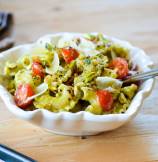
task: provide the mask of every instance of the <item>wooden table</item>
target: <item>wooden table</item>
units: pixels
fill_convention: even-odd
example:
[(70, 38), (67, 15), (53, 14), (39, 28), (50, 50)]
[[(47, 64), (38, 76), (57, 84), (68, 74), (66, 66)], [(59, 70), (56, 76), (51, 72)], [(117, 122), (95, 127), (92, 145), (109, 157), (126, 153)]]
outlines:
[[(121, 39), (125, 39), (142, 48), (149, 54), (156, 65), (158, 65), (158, 0), (116, 0), (107, 1), (103, 0), (82, 0), (78, 1), (72, 0), (47, 0), (43, 1), (29, 0), (25, 1), (17, 0), (0, 0), (0, 10), (10, 11), (13, 12), (15, 20), (13, 36), (18, 44), (35, 41), (39, 37), (47, 33), (66, 31), (88, 32), (93, 31), (103, 32), (109, 35), (115, 36)], [(16, 118), (8, 111), (2, 101), (0, 101), (0, 142), (9, 146), (41, 162), (124, 162), (153, 162), (158, 161), (158, 85), (157, 83), (150, 97), (143, 104), (142, 109), (137, 117), (126, 125), (114, 131), (101, 134), (102, 135), (87, 137), (89, 138), (83, 140), (78, 137), (58, 136), (60, 135), (51, 134), (37, 127)]]

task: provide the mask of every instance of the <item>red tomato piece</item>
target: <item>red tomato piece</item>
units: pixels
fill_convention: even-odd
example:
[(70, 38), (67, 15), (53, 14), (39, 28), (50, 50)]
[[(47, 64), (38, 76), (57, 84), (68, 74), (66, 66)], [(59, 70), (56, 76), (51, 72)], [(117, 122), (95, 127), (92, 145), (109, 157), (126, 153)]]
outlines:
[(34, 76), (38, 76), (37, 75), (41, 77), (42, 78), (44, 78), (45, 73), (44, 75), (44, 69), (40, 63), (38, 62), (33, 62), (32, 65), (32, 71)]
[(109, 92), (105, 90), (98, 90), (96, 93), (98, 97), (98, 100), (100, 105), (103, 109), (104, 111), (108, 111), (112, 109), (113, 99), (112, 94)]
[(113, 60), (112, 61), (110, 64), (110, 68), (111, 67), (117, 70), (118, 78), (121, 79), (127, 76), (129, 71), (128, 66), (128, 64), (126, 60), (122, 58), (118, 57)]
[(17, 105), (18, 106), (24, 109), (33, 102), (31, 101), (33, 100), (27, 100), (27, 98), (32, 96), (34, 95), (34, 91), (32, 87), (28, 84), (20, 84), (17, 88), (14, 96), (15, 102)]
[(75, 48), (69, 47), (67, 48), (62, 48), (61, 53), (66, 63), (69, 63), (74, 60), (79, 56), (79, 52), (78, 54), (77, 50), (73, 49)]
[(41, 61), (39, 56), (34, 56), (33, 58), (33, 62), (35, 62), (41, 64)]

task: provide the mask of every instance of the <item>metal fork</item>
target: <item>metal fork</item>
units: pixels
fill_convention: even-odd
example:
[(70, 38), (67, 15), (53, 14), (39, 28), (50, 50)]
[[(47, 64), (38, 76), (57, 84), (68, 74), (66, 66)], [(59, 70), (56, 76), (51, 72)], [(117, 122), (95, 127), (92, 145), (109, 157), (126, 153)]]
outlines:
[(145, 80), (156, 77), (157, 75), (158, 77), (158, 68), (154, 69), (153, 69), (149, 71), (141, 73), (131, 76), (130, 76), (123, 80), (123, 83), (128, 83), (135, 82), (143, 80)]

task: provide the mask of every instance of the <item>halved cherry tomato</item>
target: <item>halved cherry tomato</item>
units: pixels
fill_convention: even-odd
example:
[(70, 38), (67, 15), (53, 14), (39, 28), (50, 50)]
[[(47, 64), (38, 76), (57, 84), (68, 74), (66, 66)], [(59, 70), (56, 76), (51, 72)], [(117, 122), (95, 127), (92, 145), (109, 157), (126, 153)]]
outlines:
[(32, 71), (34, 76), (38, 75), (39, 76), (42, 78), (44, 77), (44, 69), (40, 63), (38, 62), (33, 62), (32, 65)]
[(105, 90), (99, 90), (95, 93), (97, 94), (100, 106), (102, 107), (104, 111), (108, 111), (112, 109), (113, 99), (112, 94), (109, 92)]
[(33, 62), (35, 62), (41, 64), (41, 61), (39, 56), (33, 56)]
[(79, 54), (74, 48), (70, 47), (66, 48), (62, 48), (61, 50), (61, 53), (66, 63), (69, 63), (74, 60), (79, 56)]
[(30, 97), (34, 95), (34, 91), (32, 87), (28, 84), (20, 84), (17, 88), (15, 92), (14, 99), (15, 99), (15, 103), (18, 104), (16, 105), (24, 109), (33, 102), (31, 101), (33, 100), (27, 100), (29, 96)]
[(110, 64), (110, 68), (111, 67), (117, 70), (118, 78), (121, 79), (127, 76), (129, 71), (128, 66), (128, 64), (126, 60), (122, 58), (118, 57), (113, 60), (112, 61)]

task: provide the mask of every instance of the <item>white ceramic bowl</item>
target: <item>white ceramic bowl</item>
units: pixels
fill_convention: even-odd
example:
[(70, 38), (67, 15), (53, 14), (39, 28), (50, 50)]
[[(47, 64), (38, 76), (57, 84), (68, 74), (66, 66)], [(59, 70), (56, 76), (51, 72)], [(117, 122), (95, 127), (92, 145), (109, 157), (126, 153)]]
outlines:
[[(92, 113), (82, 111), (77, 113), (64, 112), (56, 113), (50, 112), (44, 109), (39, 109), (32, 111), (25, 111), (17, 107), (14, 102), (13, 98), (4, 87), (0, 84), (0, 95), (7, 107), (9, 111), (10, 111), (18, 117), (19, 117), (52, 132), (59, 134), (66, 135), (80, 136), (87, 135), (94, 135), (98, 133), (115, 129), (125, 124), (135, 116), (139, 110), (144, 100), (150, 93), (152, 89), (154, 83), (154, 79), (149, 79), (144, 82), (141, 86), (138, 92), (132, 101), (127, 111), (123, 114), (96, 115), (90, 114)], [(18, 46), (4, 52), (0, 53), (0, 70), (1, 74), (4, 67), (4, 65), (7, 60), (11, 60), (13, 61), (17, 59), (21, 55), (26, 54), (26, 51), (30, 52), (35, 45), (39, 44), (43, 45), (47, 42), (53, 41), (57, 41), (59, 37), (65, 34), (76, 35), (83, 35), (76, 33), (59, 33), (47, 35), (39, 39), (36, 43), (23, 45)], [(150, 70), (150, 69), (153, 64), (149, 57), (144, 53), (144, 51), (136, 47), (134, 47), (126, 41), (122, 41), (112, 37), (104, 36), (119, 44), (130, 49), (130, 54), (133, 61), (144, 71)]]

